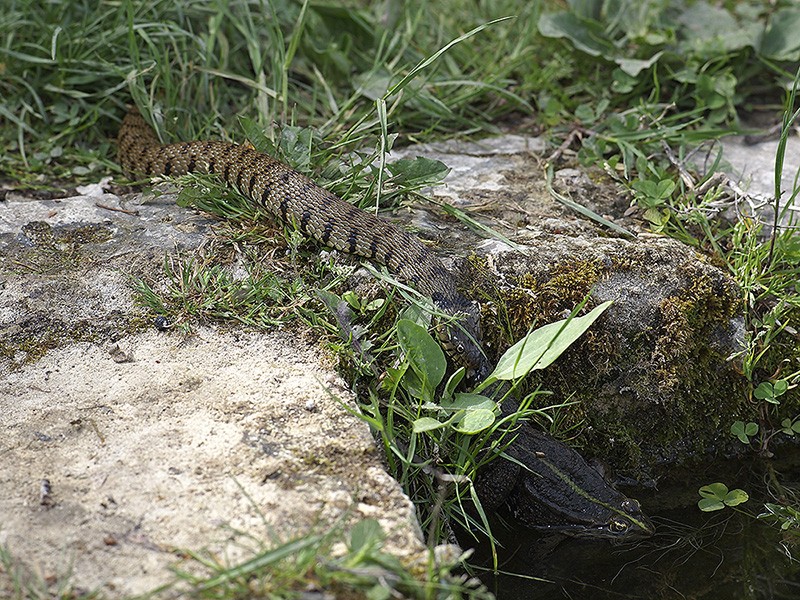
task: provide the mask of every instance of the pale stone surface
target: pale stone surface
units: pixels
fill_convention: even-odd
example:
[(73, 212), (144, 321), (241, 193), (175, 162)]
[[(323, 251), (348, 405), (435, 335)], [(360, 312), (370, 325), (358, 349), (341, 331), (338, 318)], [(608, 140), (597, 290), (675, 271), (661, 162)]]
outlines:
[[(168, 579), (165, 566), (178, 562), (174, 549), (208, 550), (232, 563), (251, 555), (253, 543), (232, 533), (237, 530), (267, 541), (275, 534), (284, 540), (331, 524), (349, 510), (351, 523), (361, 518), (377, 518), (388, 532), (393, 550), (408, 557), (421, 550), (420, 536), (413, 526), (413, 510), (395, 482), (384, 473), (368, 428), (344, 411), (335, 398), (353, 402), (337, 375), (321, 367), (319, 354), (285, 334), (230, 334), (204, 328), (188, 339), (152, 332), (123, 337), (117, 346), (133, 359), (119, 364), (97, 344), (81, 343), (50, 352), (39, 361), (7, 376), (0, 386), (3, 403), (0, 478), (0, 543), (47, 575), (73, 566), (77, 585), (122, 595), (145, 592)], [(46, 479), (53, 490), (49, 499), (41, 499), (41, 481)]]
[[(188, 566), (174, 550), (208, 551), (227, 564), (247, 559), (264, 544), (322, 531), (339, 521), (344, 530), (361, 518), (377, 518), (389, 535), (385, 549), (410, 562), (425, 551), (412, 506), (396, 482), (387, 475), (366, 424), (346, 411), (338, 401), (354, 406), (352, 395), (314, 343), (290, 332), (255, 333), (202, 327), (193, 335), (155, 331), (134, 303), (129, 276), (159, 275), (164, 252), (187, 251), (203, 242), (210, 219), (174, 205), (173, 195), (142, 201), (105, 195), (40, 201), (13, 197), (0, 204), (0, 425), (0, 541), (26, 568), (48, 578), (71, 572), (71, 583), (81, 589), (98, 589), (112, 599), (142, 593), (172, 579), (169, 565)], [(97, 203), (128, 210), (129, 214), (96, 207)]]

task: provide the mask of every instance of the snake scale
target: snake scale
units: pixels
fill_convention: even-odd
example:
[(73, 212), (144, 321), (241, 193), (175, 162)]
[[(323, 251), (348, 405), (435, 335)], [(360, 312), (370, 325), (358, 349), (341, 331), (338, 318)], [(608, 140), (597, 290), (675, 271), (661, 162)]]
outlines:
[(400, 280), (432, 299), (437, 308), (451, 318), (437, 327), (437, 334), (442, 344), (457, 364), (464, 366), (472, 379), (477, 380), (488, 373), (488, 363), (480, 346), (480, 315), (477, 307), (457, 291), (454, 279), (438, 257), (416, 237), (383, 219), (354, 207), (285, 164), (248, 146), (219, 141), (195, 141), (161, 144), (152, 128), (135, 108), (124, 117), (118, 136), (118, 161), (126, 173), (147, 176), (175, 176), (191, 173), (213, 173), (238, 191), (257, 207), (283, 223), (293, 223), (305, 234), (325, 245), (384, 265)]

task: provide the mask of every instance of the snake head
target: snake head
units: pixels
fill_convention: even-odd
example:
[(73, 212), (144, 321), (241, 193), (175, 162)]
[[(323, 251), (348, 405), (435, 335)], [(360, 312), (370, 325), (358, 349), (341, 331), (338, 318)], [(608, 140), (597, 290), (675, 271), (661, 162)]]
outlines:
[(436, 329), (437, 335), (441, 344), (449, 356), (457, 366), (465, 368), (468, 381), (473, 384), (477, 384), (488, 376), (491, 370), (488, 360), (480, 344), (481, 335), (480, 318), (480, 313), (477, 305), (465, 301), (458, 311), (453, 313), (453, 319), (439, 324)]

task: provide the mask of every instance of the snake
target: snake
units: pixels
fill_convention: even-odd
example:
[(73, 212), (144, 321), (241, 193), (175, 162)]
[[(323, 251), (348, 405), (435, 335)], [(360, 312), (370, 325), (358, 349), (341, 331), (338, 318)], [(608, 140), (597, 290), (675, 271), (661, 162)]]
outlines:
[(136, 108), (131, 108), (123, 119), (117, 138), (118, 162), (126, 174), (134, 176), (178, 176), (191, 173), (212, 174), (243, 195), (252, 206), (282, 223), (293, 225), (301, 232), (325, 246), (384, 265), (400, 282), (411, 286), (423, 295), (429, 297), (442, 316), (435, 330), (441, 345), (457, 366), (463, 366), (469, 379), (476, 382), (488, 374), (489, 365), (480, 343), (480, 308), (458, 292), (454, 277), (438, 256), (415, 236), (381, 217), (357, 208), (284, 163), (247, 145), (223, 141), (201, 140), (165, 144), (160, 142), (154, 130)]

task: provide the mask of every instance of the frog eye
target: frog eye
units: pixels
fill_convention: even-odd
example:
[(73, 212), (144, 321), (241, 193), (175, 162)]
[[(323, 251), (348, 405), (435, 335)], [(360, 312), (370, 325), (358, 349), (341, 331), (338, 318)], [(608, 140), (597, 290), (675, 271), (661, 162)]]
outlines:
[(624, 521), (620, 520), (614, 520), (609, 523), (609, 527), (612, 532), (617, 533), (622, 533), (628, 530), (628, 524)]
[(458, 354), (462, 354), (465, 352), (465, 348), (463, 344), (459, 343), (456, 348), (456, 350)]

